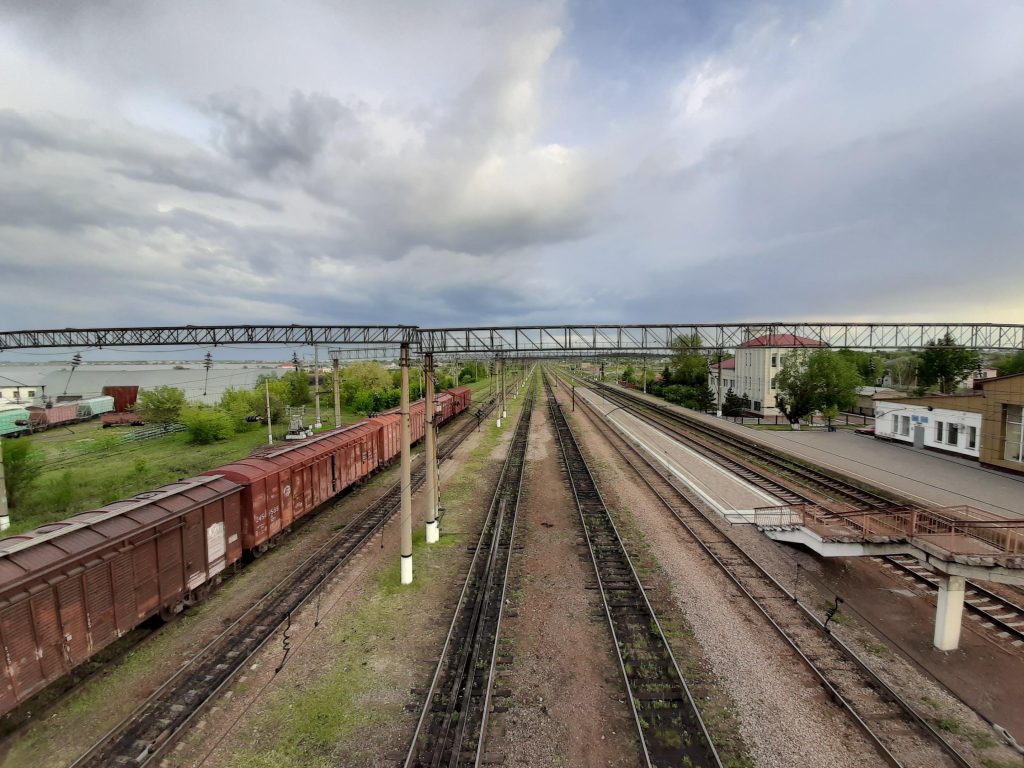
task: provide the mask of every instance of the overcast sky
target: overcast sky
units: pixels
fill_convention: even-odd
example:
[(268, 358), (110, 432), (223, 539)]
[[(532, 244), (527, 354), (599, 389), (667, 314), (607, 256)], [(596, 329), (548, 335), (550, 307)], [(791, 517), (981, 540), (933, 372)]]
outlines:
[(290, 323), (459, 325), (558, 322), (698, 322), (764, 320), (906, 320), (1024, 322), (1024, 5), (1018, 2), (873, 2), (797, 3), (581, 1), (575, 2), (224, 0), (65, 2), (0, 0), (0, 324), (2, 328), (219, 323)]

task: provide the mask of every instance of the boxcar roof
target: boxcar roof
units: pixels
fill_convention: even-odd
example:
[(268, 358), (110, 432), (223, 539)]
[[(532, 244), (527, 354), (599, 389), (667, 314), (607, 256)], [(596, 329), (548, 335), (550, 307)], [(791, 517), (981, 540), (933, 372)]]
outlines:
[(95, 550), (186, 511), (203, 506), (239, 489), (237, 484), (221, 476), (202, 476), (179, 481), (96, 510), (79, 513), (64, 520), (46, 525), (29, 532), (0, 540), (0, 589), (5, 589), (25, 577), (86, 555)]

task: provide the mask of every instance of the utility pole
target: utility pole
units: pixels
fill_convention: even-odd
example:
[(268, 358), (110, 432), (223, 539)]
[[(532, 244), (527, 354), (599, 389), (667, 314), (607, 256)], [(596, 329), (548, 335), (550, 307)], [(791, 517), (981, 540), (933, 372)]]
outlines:
[(341, 423), (340, 390), (340, 364), (338, 354), (332, 354), (333, 372), (334, 411), (335, 421), (335, 428), (339, 427)]
[(314, 344), (314, 365), (315, 387), (315, 420), (314, 429), (321, 429), (322, 425), (320, 409), (320, 372), (318, 356), (318, 347)]
[(437, 453), (435, 427), (434, 386), (434, 365), (432, 353), (425, 353), (423, 365), (425, 380), (425, 444), (426, 454), (425, 458), (427, 501), (426, 532), (426, 543), (430, 544), (435, 543), (439, 540), (438, 524), (436, 519), (438, 510)]
[(401, 584), (406, 585), (412, 583), (413, 577), (412, 548), (412, 500), (411, 477), (411, 432), (409, 396), (409, 363), (410, 349), (408, 343), (402, 343), (400, 350), (401, 389), (400, 408), (401, 471), (400, 476), (401, 499), (400, 514)]
[(67, 394), (68, 389), (72, 376), (76, 369), (82, 362), (82, 355), (79, 353), (75, 353), (71, 362), (71, 370), (68, 377), (63, 394)]
[(265, 382), (266, 404), (266, 414), (268, 429), (268, 445), (273, 445), (272, 423), (271, 414), (269, 388), (269, 382)]
[(717, 355), (717, 367), (718, 371), (717, 384), (718, 393), (717, 402), (717, 415), (720, 419), (723, 414), (723, 404), (722, 385), (723, 381), (722, 358), (722, 350), (719, 348)]
[(3, 439), (0, 437), (0, 531), (4, 531), (8, 529), (10, 525), (10, 521), (7, 497), (2, 448)]
[(204, 389), (203, 396), (206, 397), (208, 393), (208, 382), (209, 372), (213, 364), (212, 352), (207, 352), (204, 357), (203, 365), (205, 370), (204, 381)]

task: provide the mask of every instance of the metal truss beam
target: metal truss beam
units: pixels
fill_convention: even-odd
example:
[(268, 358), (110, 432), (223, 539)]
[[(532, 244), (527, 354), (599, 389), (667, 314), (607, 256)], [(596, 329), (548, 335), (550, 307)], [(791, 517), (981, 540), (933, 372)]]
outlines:
[[(0, 351), (30, 348), (113, 348), (122, 347), (274, 345), (347, 347), (344, 359), (394, 357), (392, 349), (405, 342), (420, 354), (450, 355), (487, 354), (524, 357), (630, 354), (671, 355), (676, 337), (699, 337), (701, 347), (709, 351), (734, 349), (749, 340), (763, 335), (788, 336), (834, 347), (867, 350), (919, 349), (948, 333), (957, 345), (983, 350), (1024, 350), (1024, 324), (859, 323), (780, 323), (521, 326), (423, 329), (412, 326), (190, 326), (168, 327), (33, 330), (0, 332)], [(797, 340), (790, 344), (776, 343), (772, 346), (807, 346)], [(376, 347), (360, 354), (352, 351), (358, 347)]]
[[(745, 323), (740, 324), (592, 325), (432, 329), (419, 329), (419, 343), (422, 351), (438, 353), (483, 351), (513, 353), (632, 353), (671, 354), (676, 337), (683, 336), (700, 338), (702, 348), (710, 350), (734, 349), (747, 341), (764, 335), (789, 336), (834, 347), (867, 350), (919, 349), (948, 333), (957, 345), (984, 350), (1024, 350), (1024, 325), (1014, 324), (868, 323)], [(772, 344), (781, 347), (812, 346), (798, 341), (788, 344)]]
[(306, 346), (344, 344), (390, 344), (413, 343), (418, 342), (417, 329), (412, 326), (310, 326), (306, 325), (268, 326), (243, 325), (239, 326), (198, 326), (33, 330), (0, 332), (0, 350), (28, 348), (85, 348), (179, 346), (268, 345)]

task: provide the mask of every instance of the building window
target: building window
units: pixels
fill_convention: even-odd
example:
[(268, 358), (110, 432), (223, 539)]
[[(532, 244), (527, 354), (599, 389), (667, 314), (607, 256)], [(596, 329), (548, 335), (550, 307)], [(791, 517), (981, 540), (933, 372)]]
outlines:
[(36, 393), (35, 390), (28, 390), (27, 395), (29, 397), (35, 397)]
[(940, 421), (936, 421), (935, 426), (935, 435), (934, 439), (936, 443), (943, 443), (943, 435), (944, 423)]
[(753, 404), (753, 410), (757, 412), (759, 412), (762, 410), (761, 405), (761, 401), (754, 401)]
[(947, 436), (947, 443), (954, 446), (958, 445), (959, 435), (959, 425), (952, 423), (948, 425)]
[(1003, 406), (1004, 412), (1004, 448), (1003, 457), (1005, 461), (1024, 462), (1024, 423), (1024, 406), (1007, 404)]
[(901, 419), (901, 425), (900, 434), (904, 436), (909, 436), (910, 432), (910, 417), (905, 415), (904, 415), (900, 417)]
[(778, 355), (773, 353), (771, 361), (771, 367), (775, 369), (778, 365)]
[(972, 449), (977, 449), (977, 428), (973, 426), (967, 426), (967, 448)]
[(777, 388), (777, 377), (772, 377), (770, 384), (770, 388), (773, 390)]

